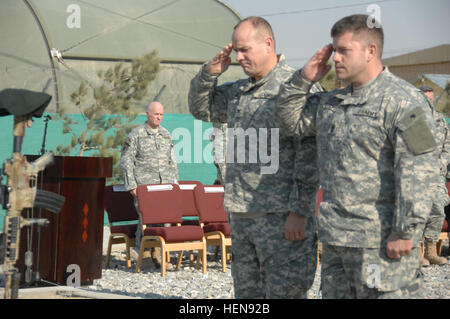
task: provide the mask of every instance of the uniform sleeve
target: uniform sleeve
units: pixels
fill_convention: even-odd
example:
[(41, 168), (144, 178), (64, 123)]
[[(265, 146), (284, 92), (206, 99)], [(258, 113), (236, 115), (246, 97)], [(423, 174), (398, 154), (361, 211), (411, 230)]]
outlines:
[(395, 208), (393, 213), (392, 232), (402, 239), (412, 239), (418, 229), (426, 223), (431, 207), (431, 198), (425, 190), (430, 188), (439, 173), (439, 169), (436, 159), (432, 139), (436, 140), (436, 129), (432, 114), (425, 102), (411, 99), (406, 101), (391, 103), (400, 103), (399, 111), (395, 118), (390, 134), (391, 142), (393, 146), (394, 154), (395, 204)]
[(135, 178), (134, 172), (135, 166), (135, 158), (137, 151), (136, 143), (134, 138), (128, 136), (126, 139), (122, 149), (122, 152), (120, 162), (120, 166), (122, 174), (124, 181), (124, 185), (126, 190), (131, 190), (137, 188), (137, 184)]
[(317, 205), (316, 200), (317, 193), (319, 186), (319, 178), (317, 164), (317, 150), (315, 137), (309, 137), (304, 139), (296, 138), (294, 142), (295, 151), (294, 184), (296, 188), (296, 195), (295, 200), (290, 203), (290, 210), (299, 216), (304, 217), (314, 217)]
[[(293, 136), (297, 138), (304, 136), (314, 136), (314, 126), (316, 110), (318, 106), (318, 99), (315, 98), (309, 94), (312, 87), (313, 83), (307, 80), (301, 76), (301, 70), (299, 70), (286, 82), (281, 85), (280, 92), (277, 98), (277, 107), (275, 113), (275, 122), (280, 130), (280, 135), (285, 136)], [(318, 86), (316, 84), (314, 91), (318, 90)]]
[(446, 176), (447, 174), (447, 168), (450, 163), (450, 130), (447, 123), (446, 124), (445, 119), (444, 117), (444, 122), (443, 133), (444, 139), (442, 147), (442, 150), (439, 157), (440, 165), (440, 172), (442, 176)]
[(294, 138), (295, 159), (294, 188), (293, 193), (289, 205), (291, 211), (302, 217), (310, 217), (315, 215), (316, 201), (316, 196), (319, 185), (319, 180), (317, 164), (317, 150), (313, 124), (315, 116), (315, 112), (318, 102), (315, 98), (309, 99), (316, 93), (325, 91), (319, 83), (314, 84), (308, 81), (301, 76), (301, 71), (296, 71), (289, 81), (281, 85), (280, 92), (277, 101), (277, 107), (275, 113), (275, 120), (276, 124), (280, 129), (280, 135), (285, 136), (290, 136)]
[(218, 76), (209, 74), (205, 69), (204, 65), (199, 73), (191, 80), (188, 98), (188, 102), (190, 113), (196, 118), (203, 121), (210, 122), (227, 123), (227, 110), (226, 85), (221, 86), (217, 86), (217, 82)]

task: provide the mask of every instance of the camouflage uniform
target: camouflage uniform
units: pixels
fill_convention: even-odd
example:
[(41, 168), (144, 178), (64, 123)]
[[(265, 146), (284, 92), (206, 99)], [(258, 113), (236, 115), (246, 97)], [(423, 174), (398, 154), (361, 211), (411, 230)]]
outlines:
[(226, 168), (226, 143), (227, 125), (222, 123), (213, 123), (213, 132), (210, 137), (210, 139), (213, 145), (213, 151), (214, 163), (216, 167), (217, 171), (217, 178), (223, 186), (225, 184)]
[[(311, 83), (302, 77), (300, 72), (296, 72), (290, 80), (281, 87), (275, 121), (280, 125), (281, 136), (316, 136), (319, 172), (323, 195), (318, 222), (319, 238), (323, 244), (322, 263), (322, 289), (324, 298), (405, 297), (416, 296), (420, 290), (421, 276), (418, 258), (417, 245), (431, 207), (431, 198), (426, 191), (435, 180), (438, 170), (433, 151), (436, 147), (435, 128), (432, 117), (433, 109), (422, 92), (392, 74), (386, 67), (376, 79), (356, 89), (349, 87), (307, 97)], [(386, 254), (387, 238), (392, 233), (403, 239), (413, 239), (413, 253), (398, 260), (389, 259)], [(375, 271), (376, 285), (368, 285), (371, 272)]]
[[(249, 78), (218, 86), (217, 81), (218, 76), (209, 74), (204, 67), (191, 82), (189, 97), (190, 112), (199, 120), (216, 123), (227, 123), (227, 158), (224, 203), (225, 210), (231, 212), (232, 258), (232, 273), (234, 280), (235, 298), (303, 298), (313, 282), (316, 261), (315, 254), (317, 242), (314, 231), (310, 231), (302, 241), (287, 241), (284, 236), (284, 225), (290, 209), (291, 195), (294, 188), (293, 182), (295, 153), (293, 138), (277, 139), (278, 131), (273, 121), (273, 113), (280, 84), (291, 76), (295, 70), (286, 65), (284, 57), (280, 55), (278, 63), (265, 78), (258, 81)], [(259, 133), (258, 141), (245, 143), (245, 149), (241, 149), (236, 142), (237, 136), (229, 133), (238, 128), (247, 131), (254, 130)], [(267, 154), (276, 155), (273, 159), (279, 163), (278, 169), (268, 174), (261, 174), (267, 163), (260, 158), (263, 149)], [(244, 152), (248, 155), (251, 147), (256, 147), (259, 155), (255, 164), (249, 160), (238, 162), (238, 156)], [(311, 217), (311, 211), (294, 211), (300, 216)], [(263, 137), (261, 133), (265, 128), (268, 135)], [(308, 219), (308, 226), (313, 223)]]
[[(173, 148), (173, 143), (170, 133), (164, 128), (160, 126), (157, 130), (152, 130), (146, 123), (133, 129), (126, 138), (122, 151), (120, 165), (126, 190), (132, 190), (136, 188), (140, 185), (167, 183), (174, 183), (178, 181), (178, 170)], [(140, 243), (142, 232), (142, 224), (141, 221), (136, 233), (136, 248), (138, 248)], [(135, 205), (138, 212), (138, 205), (135, 197)]]
[(437, 185), (431, 188), (432, 194), (435, 198), (431, 210), (430, 215), (424, 229), (424, 237), (426, 241), (438, 242), (437, 241), (440, 235), (445, 217), (445, 208), (449, 203), (448, 191), (446, 187), (446, 183), (447, 167), (450, 162), (450, 142), (449, 129), (443, 115), (439, 112), (435, 112), (435, 120), (437, 132), (437, 144), (436, 153), (439, 165), (440, 165), (440, 173), (438, 177)]
[(120, 165), (125, 183), (125, 190), (131, 190), (136, 188), (140, 185), (150, 184), (171, 183), (178, 180), (178, 170), (173, 148), (173, 143), (170, 133), (164, 128), (160, 126), (156, 134), (147, 124), (143, 124), (130, 132), (123, 146)]

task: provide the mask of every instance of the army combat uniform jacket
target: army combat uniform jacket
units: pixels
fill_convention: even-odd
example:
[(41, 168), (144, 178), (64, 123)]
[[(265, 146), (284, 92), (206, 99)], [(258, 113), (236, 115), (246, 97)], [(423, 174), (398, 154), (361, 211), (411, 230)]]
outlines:
[(375, 80), (355, 90), (351, 86), (325, 93), (319, 93), (307, 98), (306, 93), (311, 85), (298, 71), (281, 89), (276, 116), (282, 134), (290, 136), (316, 136), (320, 179), (323, 195), (318, 222), (320, 240), (329, 245), (363, 248), (385, 247), (387, 237), (393, 233), (404, 239), (412, 239), (415, 247), (431, 208), (431, 200), (428, 190), (439, 171), (434, 152), (436, 146), (432, 107), (423, 93), (408, 83), (395, 76), (386, 67)]
[(169, 132), (164, 128), (160, 126), (157, 132), (152, 131), (146, 123), (135, 128), (129, 133), (122, 149), (122, 154), (120, 164), (126, 190), (131, 190), (136, 188), (140, 185), (150, 184), (171, 183), (178, 181), (178, 170), (176, 160), (174, 155), (172, 138)]
[[(250, 78), (217, 86), (218, 75), (212, 75), (207, 72), (204, 66), (191, 83), (189, 94), (189, 105), (190, 111), (195, 118), (209, 122), (227, 123), (228, 127), (227, 142), (225, 190), (224, 203), (225, 210), (235, 213), (245, 213), (248, 217), (254, 213), (285, 213), (289, 211), (290, 196), (293, 191), (294, 163), (295, 153), (292, 137), (278, 139), (278, 129), (274, 123), (273, 112), (281, 83), (287, 80), (295, 70), (286, 64), (284, 57), (280, 54), (278, 63), (265, 78), (255, 81)], [(239, 147), (237, 135), (231, 134), (241, 129), (243, 133), (256, 133), (257, 138), (245, 143), (245, 147)], [(252, 162), (248, 157), (252, 147), (256, 147), (257, 159)], [(260, 156), (272, 154), (270, 163)], [(309, 215), (310, 212), (296, 211), (300, 216)], [(238, 157), (244, 153), (246, 157), (245, 162), (240, 161)], [(265, 169), (269, 170), (266, 174), (261, 172)]]
[[(436, 202), (438, 202), (442, 209), (442, 216), (444, 216), (444, 212), (443, 208), (448, 205), (449, 199), (448, 192), (446, 186), (446, 182), (447, 168), (450, 163), (450, 131), (447, 124), (444, 116), (440, 112), (434, 112), (434, 116), (437, 134), (436, 135), (437, 146), (435, 151), (440, 170), (436, 186), (431, 189), (432, 193), (431, 195), (436, 197)], [(440, 232), (440, 228), (438, 231)]]

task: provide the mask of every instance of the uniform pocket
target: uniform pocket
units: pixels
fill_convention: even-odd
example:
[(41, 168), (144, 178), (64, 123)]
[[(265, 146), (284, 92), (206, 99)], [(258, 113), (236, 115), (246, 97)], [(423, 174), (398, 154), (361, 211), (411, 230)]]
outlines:
[(416, 107), (402, 117), (397, 126), (402, 131), (402, 135), (407, 145), (411, 152), (415, 155), (426, 153), (432, 151), (436, 148), (436, 142), (432, 132), (426, 120), (425, 112), (421, 107)]

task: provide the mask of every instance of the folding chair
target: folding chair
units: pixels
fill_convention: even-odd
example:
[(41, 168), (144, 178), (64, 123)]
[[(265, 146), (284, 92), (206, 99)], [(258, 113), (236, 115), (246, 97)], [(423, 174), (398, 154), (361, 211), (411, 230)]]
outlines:
[[(179, 186), (182, 199), (182, 210), (183, 220), (182, 225), (200, 225), (197, 208), (195, 204), (194, 195), (194, 191), (195, 187), (203, 184), (198, 181), (178, 181)], [(177, 263), (177, 268), (180, 268), (184, 251), (180, 251)], [(189, 263), (192, 267), (194, 257), (193, 256), (193, 251), (190, 251), (189, 256)]]
[[(105, 202), (105, 207), (108, 217), (110, 229), (110, 234), (108, 242), (108, 247), (106, 259), (106, 268), (110, 267), (109, 266), (112, 245), (126, 243), (127, 268), (131, 268), (130, 247), (135, 247), (135, 234), (138, 226), (139, 216), (134, 204), (134, 197), (127, 191), (125, 191), (124, 185), (111, 185), (106, 187), (105, 188), (105, 194), (104, 198)], [(123, 224), (123, 222), (130, 222), (132, 221), (136, 222), (133, 224)]]
[(179, 181), (178, 183), (182, 199), (182, 212), (183, 220), (182, 225), (200, 225), (198, 218), (199, 217), (197, 208), (195, 203), (194, 194), (194, 190), (196, 186), (200, 186), (203, 184), (198, 181)]
[(206, 240), (207, 246), (220, 246), (222, 255), (222, 271), (226, 273), (226, 261), (229, 254), (227, 250), (231, 245), (230, 225), (229, 224), (227, 214), (223, 206), (223, 201), (224, 187), (216, 185), (203, 186), (199, 185), (194, 190), (195, 201), (199, 215), (200, 220)]
[[(143, 254), (146, 248), (157, 247), (161, 247), (161, 275), (166, 276), (166, 253), (173, 251), (190, 250), (197, 250), (201, 253), (206, 261), (206, 241), (201, 226), (197, 225), (181, 225), (182, 221), (182, 198), (180, 192), (179, 186), (175, 184), (159, 184), (157, 185), (142, 185), (137, 188), (137, 193), (138, 205), (142, 220), (143, 228), (143, 236), (141, 241), (139, 254), (135, 272), (140, 272)], [(163, 227), (147, 226), (153, 224), (176, 224), (176, 226)], [(206, 262), (204, 262), (202, 271), (206, 274)]]

